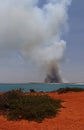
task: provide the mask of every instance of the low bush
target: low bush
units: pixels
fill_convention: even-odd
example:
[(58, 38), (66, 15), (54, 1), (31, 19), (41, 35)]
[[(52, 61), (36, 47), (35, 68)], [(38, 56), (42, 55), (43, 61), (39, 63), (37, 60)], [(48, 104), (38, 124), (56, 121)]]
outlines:
[(12, 101), (13, 102), (15, 100), (19, 99), (24, 95), (23, 90), (24, 89), (15, 89), (17, 90), (13, 90), (3, 93), (5, 94), (0, 95), (0, 110), (3, 109), (1, 110), (6, 110), (10, 109), (10, 105)]
[(36, 95), (32, 94), (26, 95), (25, 94), (22, 90), (14, 90), (7, 92), (1, 95), (0, 98), (0, 110), (5, 111), (8, 119), (11, 120), (15, 120), (26, 119), (31, 121), (32, 120), (39, 122), (40, 122), (45, 118), (49, 118), (53, 117), (58, 113), (59, 109), (60, 108), (62, 107), (61, 102), (61, 100), (55, 100), (46, 95)]
[(79, 92), (84, 91), (84, 89), (83, 88), (79, 88), (73, 87), (75, 88), (66, 87), (64, 88), (59, 88), (56, 92), (60, 93), (59, 94), (63, 93), (72, 92)]

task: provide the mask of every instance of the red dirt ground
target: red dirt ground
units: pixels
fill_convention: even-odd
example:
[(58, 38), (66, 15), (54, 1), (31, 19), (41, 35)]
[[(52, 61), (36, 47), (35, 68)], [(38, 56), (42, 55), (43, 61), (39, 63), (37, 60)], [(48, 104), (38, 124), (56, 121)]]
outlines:
[(0, 116), (0, 130), (84, 130), (84, 92), (80, 92), (76, 93), (72, 92), (72, 93), (61, 94), (59, 95), (56, 93), (46, 93), (51, 97), (57, 99), (61, 99), (65, 101), (65, 102), (62, 103), (65, 108), (61, 108), (60, 110), (61, 110), (58, 115), (54, 118), (50, 119), (45, 119), (42, 123), (32, 122), (34, 121), (30, 122), (25, 120), (17, 121), (7, 121), (7, 119), (2, 116)]

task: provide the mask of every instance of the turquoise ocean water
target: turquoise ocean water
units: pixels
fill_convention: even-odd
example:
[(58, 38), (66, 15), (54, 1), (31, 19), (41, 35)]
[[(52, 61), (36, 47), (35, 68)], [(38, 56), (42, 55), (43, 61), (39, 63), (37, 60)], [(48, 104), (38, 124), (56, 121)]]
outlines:
[(29, 91), (30, 89), (34, 89), (34, 90), (39, 92), (40, 91), (48, 92), (56, 90), (59, 88), (64, 87), (77, 87), (84, 88), (84, 84), (43, 84), (39, 83), (41, 84), (35, 83), (28, 83), (24, 84), (0, 84), (0, 92), (4, 92), (14, 89), (23, 88), (25, 92)]

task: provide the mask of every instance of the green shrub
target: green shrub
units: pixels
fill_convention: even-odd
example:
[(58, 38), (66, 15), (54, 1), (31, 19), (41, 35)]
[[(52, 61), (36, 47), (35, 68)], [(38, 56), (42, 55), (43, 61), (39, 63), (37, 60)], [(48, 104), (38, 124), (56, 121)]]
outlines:
[(64, 88), (60, 88), (56, 91), (60, 94), (62, 93), (73, 92), (79, 92), (84, 91), (84, 89), (83, 88), (79, 88), (73, 87), (75, 88), (66, 87)]
[(21, 99), (19, 98), (23, 96), (23, 89), (16, 89), (18, 90), (13, 90), (3, 93), (5, 94), (0, 95), (0, 109), (4, 110), (8, 110), (10, 107), (11, 102), (12, 102), (17, 99)]
[(36, 120), (34, 121), (40, 122), (45, 118), (49, 118), (53, 117), (58, 113), (59, 109), (60, 108), (62, 107), (61, 102), (60, 100), (55, 100), (46, 95), (35, 95), (33, 94), (25, 95), (22, 90), (14, 90), (7, 92), (3, 94), (0, 98), (1, 102), (0, 107), (1, 110), (4, 110), (8, 112), (6, 114), (8, 119), (11, 120), (26, 119), (31, 121), (32, 120)]

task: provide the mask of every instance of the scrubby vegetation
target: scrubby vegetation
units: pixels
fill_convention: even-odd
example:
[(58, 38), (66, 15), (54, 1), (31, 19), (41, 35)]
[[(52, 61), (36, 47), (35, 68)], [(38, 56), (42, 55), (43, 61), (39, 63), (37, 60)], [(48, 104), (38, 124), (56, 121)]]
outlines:
[(31, 93), (27, 95), (24, 93), (22, 89), (18, 89), (20, 90), (14, 90), (3, 93), (5, 94), (0, 95), (0, 111), (5, 112), (5, 114), (9, 120), (15, 120), (26, 119), (32, 121), (30, 120), (34, 120), (40, 122), (45, 118), (50, 118), (55, 116), (58, 112), (60, 107), (62, 107), (61, 102), (60, 100), (55, 100), (46, 95), (42, 95), (32, 94)]
[(74, 87), (75, 88), (66, 87), (64, 88), (60, 88), (55, 92), (58, 92), (60, 94), (70, 92), (79, 92), (84, 91), (84, 88), (80, 88)]

